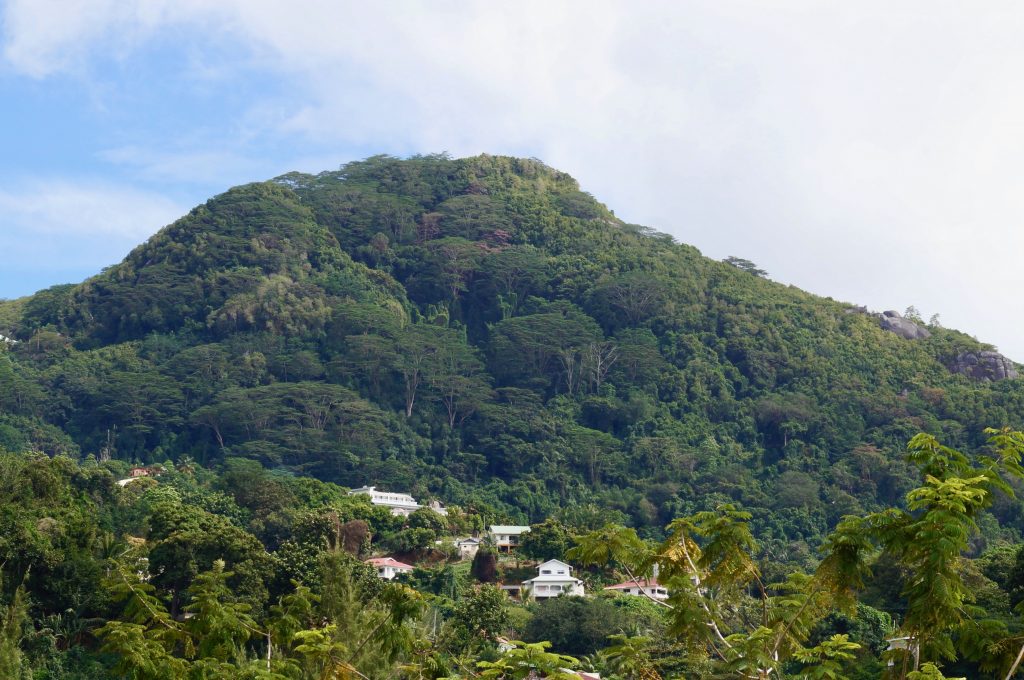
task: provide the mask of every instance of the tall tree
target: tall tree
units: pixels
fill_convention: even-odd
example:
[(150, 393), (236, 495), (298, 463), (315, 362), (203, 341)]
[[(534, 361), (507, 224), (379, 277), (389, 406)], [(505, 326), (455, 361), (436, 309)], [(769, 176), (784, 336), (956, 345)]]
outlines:
[(466, 344), (453, 334), (449, 334), (438, 346), (436, 352), (429, 363), (425, 378), (434, 393), (443, 404), (446, 410), (449, 428), (462, 422), (480, 408), (481, 404), (488, 399), (490, 391), (486, 372), (476, 350)]

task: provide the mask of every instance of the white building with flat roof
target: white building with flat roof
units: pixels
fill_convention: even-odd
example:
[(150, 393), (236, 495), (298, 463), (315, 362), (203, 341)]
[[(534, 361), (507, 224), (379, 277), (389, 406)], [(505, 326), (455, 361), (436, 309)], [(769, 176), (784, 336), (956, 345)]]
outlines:
[(447, 516), (448, 512), (444, 505), (439, 501), (433, 500), (426, 506), (419, 504), (410, 494), (404, 493), (382, 491), (373, 486), (366, 486), (348, 491), (350, 495), (369, 495), (372, 504), (390, 508), (393, 515), (400, 516), (406, 516), (423, 507), (427, 507), (431, 510), (443, 516)]
[(394, 516), (407, 516), (416, 510), (422, 507), (410, 494), (393, 492), (380, 491), (374, 486), (365, 486), (350, 491), (348, 495), (365, 495), (369, 496), (371, 503), (389, 508)]

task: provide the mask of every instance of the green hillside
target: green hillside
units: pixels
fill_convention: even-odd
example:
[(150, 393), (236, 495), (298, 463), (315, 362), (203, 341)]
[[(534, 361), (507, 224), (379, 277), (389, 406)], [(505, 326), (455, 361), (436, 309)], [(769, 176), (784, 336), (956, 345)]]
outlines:
[[(352, 680), (529, 679), (579, 680), (578, 668), (615, 680), (751, 678), (1020, 678), (1024, 590), (1022, 483), (1024, 388), (1014, 365), (967, 335), (916, 319), (881, 315), (772, 282), (747, 261), (715, 262), (666, 235), (620, 221), (567, 176), (532, 159), (377, 156), (318, 176), (294, 174), (229, 190), (167, 227), (119, 263), (86, 281), (0, 304), (0, 678), (22, 680)], [(495, 585), (522, 585), (549, 557), (568, 561), (587, 596), (516, 601)], [(499, 557), (486, 540), (474, 559), (461, 559), (455, 539), (485, 532), (488, 524), (532, 524), (514, 554)], [(448, 504), (446, 516), (424, 507), (403, 518), (347, 489), (364, 483)], [(668, 601), (611, 593), (604, 586), (656, 576)], [(393, 582), (380, 579), (366, 559), (388, 555), (416, 565)], [(891, 639), (911, 640), (919, 655), (888, 648)]]
[[(464, 159), (375, 157), (314, 176), (295, 173), (230, 190), (198, 207), (133, 251), (123, 262), (78, 285), (55, 287), (0, 308), (0, 332), (21, 340), (0, 354), (0, 444), (14, 451), (33, 449), (146, 463), (189, 458), (210, 467), (234, 457), (348, 486), (367, 483), (489, 509), (513, 522), (584, 513), (607, 516), (656, 534), (669, 519), (729, 500), (754, 511), (760, 540), (790, 553), (816, 543), (840, 516), (899, 503), (914, 479), (901, 456), (907, 440), (920, 430), (970, 450), (984, 444), (983, 427), (1024, 426), (1024, 389), (1020, 380), (978, 381), (950, 371), (958, 354), (989, 349), (960, 332), (933, 327), (929, 338), (909, 340), (882, 329), (877, 317), (701, 256), (697, 250), (649, 228), (623, 223), (568, 176), (534, 160), (484, 156)], [(1024, 526), (1018, 503), (997, 503), (986, 536), (1017, 536)]]

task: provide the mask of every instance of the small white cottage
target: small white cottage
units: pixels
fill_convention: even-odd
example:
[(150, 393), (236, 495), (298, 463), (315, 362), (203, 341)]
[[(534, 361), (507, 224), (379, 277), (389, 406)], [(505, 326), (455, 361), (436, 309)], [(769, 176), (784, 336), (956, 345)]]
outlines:
[(523, 582), (521, 591), (524, 598), (537, 600), (557, 597), (562, 595), (581, 596), (585, 594), (582, 581), (572, 576), (573, 567), (559, 560), (549, 560), (537, 566), (538, 576)]
[(482, 543), (481, 539), (470, 537), (454, 540), (455, 545), (458, 550), (460, 557), (464, 559), (472, 559), (479, 550)]

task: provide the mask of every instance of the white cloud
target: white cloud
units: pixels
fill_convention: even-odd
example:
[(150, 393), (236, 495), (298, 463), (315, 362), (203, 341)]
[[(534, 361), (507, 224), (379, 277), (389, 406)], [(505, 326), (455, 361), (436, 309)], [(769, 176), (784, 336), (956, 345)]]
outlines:
[(254, 170), (265, 163), (226, 150), (166, 151), (133, 145), (107, 149), (100, 154), (101, 158), (111, 163), (131, 168), (146, 180), (163, 182), (170, 181), (187, 184), (219, 185), (225, 190), (232, 185), (263, 178), (253, 176)]
[(136, 245), (184, 213), (183, 208), (160, 195), (96, 182), (75, 182), (61, 179), (28, 181), (16, 189), (8, 188), (0, 191), (0, 278), (6, 295), (20, 295), (55, 283), (78, 282), (105, 266), (117, 263)]
[[(237, 42), (239, 65), (296, 85), (300, 100), (255, 96), (237, 135), (311, 139), (331, 149), (340, 145), (464, 153), (490, 152), (535, 155), (575, 175), (623, 217), (667, 231), (719, 258), (732, 253), (752, 258), (779, 278), (818, 292), (886, 309), (916, 305), (1024, 359), (1024, 344), (1017, 332), (1024, 314), (1024, 271), (1005, 262), (1024, 245), (1024, 193), (1018, 165), (1024, 146), (1024, 95), (1015, 84), (1024, 65), (1024, 6), (1000, 1), (970, 12), (960, 3), (678, 2), (442, 2), (346, 3), (329, 0), (283, 3), (270, 0), (154, 0), (150, 2), (12, 0), (6, 5), (4, 54), (9, 67), (36, 78), (76, 68), (96, 53), (132, 55), (162, 30), (185, 27), (202, 40)], [(179, 179), (208, 166), (239, 173), (268, 166), (206, 149), (169, 156), (131, 147), (110, 153), (109, 159), (137, 165), (152, 178)], [(197, 78), (233, 71), (197, 60)]]
[(35, 234), (46, 234), (102, 240), (109, 239), (140, 241), (155, 233), (158, 229), (184, 214), (182, 207), (161, 195), (129, 188), (98, 183), (78, 183), (66, 180), (36, 180), (16, 189), (0, 190), (0, 230), (8, 237), (30, 237)]
[(114, 2), (80, 2), (66, 3), (59, 0), (43, 0), (38, 2), (11, 2), (6, 5), (3, 18), (5, 43), (3, 53), (8, 62), (17, 70), (35, 77), (41, 77), (61, 69), (71, 67), (78, 51), (72, 46), (88, 42), (102, 34), (107, 27)]

